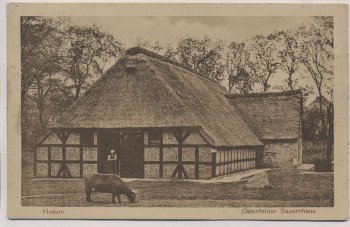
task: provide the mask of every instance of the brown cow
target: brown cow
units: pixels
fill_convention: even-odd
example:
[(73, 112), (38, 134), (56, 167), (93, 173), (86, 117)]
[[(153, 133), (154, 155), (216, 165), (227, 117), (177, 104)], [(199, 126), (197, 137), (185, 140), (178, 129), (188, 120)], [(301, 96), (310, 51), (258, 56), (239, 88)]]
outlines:
[(111, 193), (112, 195), (112, 202), (115, 203), (115, 197), (116, 195), (120, 204), (121, 200), (120, 195), (123, 194), (127, 196), (130, 202), (134, 203), (136, 198), (136, 194), (133, 192), (131, 190), (121, 179), (118, 175), (114, 174), (103, 174), (93, 173), (95, 174), (88, 175), (85, 179), (85, 185), (86, 201), (91, 202), (91, 193), (94, 192), (107, 193)]

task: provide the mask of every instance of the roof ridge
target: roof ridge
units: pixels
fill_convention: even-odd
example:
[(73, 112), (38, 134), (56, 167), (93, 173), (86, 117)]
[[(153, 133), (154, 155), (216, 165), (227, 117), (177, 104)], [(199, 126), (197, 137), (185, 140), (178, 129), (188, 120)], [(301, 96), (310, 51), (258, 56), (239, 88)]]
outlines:
[(287, 96), (298, 95), (298, 94), (302, 95), (302, 91), (299, 89), (297, 90), (293, 90), (277, 92), (261, 93), (243, 93), (245, 94), (239, 93), (226, 93), (223, 95), (227, 98), (238, 98), (255, 97), (266, 97), (283, 96)]
[(131, 47), (133, 48), (129, 48), (126, 52), (127, 54), (132, 56), (141, 53), (146, 55), (147, 56), (158, 59), (162, 61), (166, 62), (184, 69), (193, 73), (209, 81), (217, 84), (221, 86), (221, 85), (219, 82), (212, 79), (199, 72), (184, 65), (178, 62), (165, 57), (156, 53), (140, 47)]

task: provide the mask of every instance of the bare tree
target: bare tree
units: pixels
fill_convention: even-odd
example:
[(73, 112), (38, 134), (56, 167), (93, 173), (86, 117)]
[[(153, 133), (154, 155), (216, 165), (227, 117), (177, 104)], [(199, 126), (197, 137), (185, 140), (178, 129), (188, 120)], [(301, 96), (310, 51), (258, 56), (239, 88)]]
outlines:
[(300, 50), (301, 50), (297, 39), (293, 31), (289, 30), (290, 31), (281, 31), (276, 33), (276, 37), (278, 42), (281, 44), (280, 47), (280, 55), (283, 60), (284, 64), (282, 65), (281, 69), (286, 72), (288, 76), (286, 81), (287, 85), (290, 90), (294, 90), (297, 82), (297, 80), (294, 76), (297, 71), (299, 68), (301, 63), (300, 60)]
[(52, 75), (48, 75), (40, 78), (39, 77), (35, 78), (33, 85), (33, 93), (32, 97), (36, 104), (38, 111), (40, 126), (42, 129), (46, 129), (49, 122), (52, 115), (48, 114), (47, 115), (48, 110), (47, 105), (47, 100), (50, 94), (50, 93), (54, 86), (58, 86), (58, 84), (60, 80), (56, 78), (55, 77), (54, 79)]
[[(32, 118), (33, 112), (38, 111), (40, 116), (41, 103), (39, 99), (32, 99), (40, 92), (42, 79), (49, 75), (56, 73), (60, 70), (60, 64), (62, 63), (62, 59), (63, 35), (62, 31), (67, 24), (67, 19), (63, 18), (59, 18), (37, 17), (31, 16), (29, 17), (21, 17), (21, 115), (22, 137), (23, 146), (27, 146), (31, 139), (27, 135), (34, 131), (33, 126), (37, 127)], [(45, 128), (43, 117), (39, 116), (40, 119), (39, 128)], [(32, 101), (34, 101), (35, 106), (31, 105)], [(36, 105), (37, 110), (32, 110), (34, 109)]]
[(245, 43), (231, 42), (228, 46), (228, 50), (226, 56), (226, 71), (228, 79), (228, 89), (231, 94), (233, 88), (237, 89), (240, 93), (246, 93), (251, 92), (254, 81), (250, 74), (248, 73), (246, 69), (249, 62), (249, 57), (250, 57), (249, 53), (246, 49)]
[(325, 49), (324, 52), (325, 50), (328, 54), (333, 55), (334, 41), (334, 34), (333, 36), (334, 30), (334, 24), (333, 17), (327, 16), (318, 16), (314, 18), (314, 22), (319, 29), (320, 29), (318, 34), (319, 34), (320, 36), (321, 34), (325, 44), (330, 48), (329, 50)]
[(164, 51), (163, 56), (174, 61), (178, 61), (177, 56), (178, 58), (178, 54), (176, 50), (176, 48), (175, 50), (171, 44), (169, 44), (165, 47)]
[(114, 37), (110, 34), (102, 31), (96, 26), (83, 27), (75, 26), (70, 26), (67, 31), (68, 37), (68, 46), (66, 62), (66, 75), (69, 80), (73, 82), (73, 87), (75, 91), (75, 97), (78, 99), (83, 89), (87, 87), (105, 72), (104, 66), (114, 57), (116, 59), (123, 51), (122, 44), (114, 39)]
[(251, 55), (250, 53), (249, 73), (251, 73), (263, 87), (263, 93), (267, 92), (271, 85), (270, 86), (269, 82), (272, 76), (276, 73), (278, 69), (280, 69), (284, 62), (284, 58), (281, 55), (283, 54), (278, 50), (278, 46), (276, 42), (276, 34), (272, 34), (265, 37), (265, 36), (261, 35), (254, 36), (250, 41), (250, 47)]
[(333, 52), (333, 17), (316, 17), (313, 24), (312, 23), (309, 27), (303, 26), (300, 27), (298, 33), (299, 42), (301, 43), (302, 54), (301, 55), (301, 61), (307, 70), (309, 74), (313, 80), (317, 90), (319, 99), (319, 114), (321, 122), (323, 127), (325, 127), (325, 123), (323, 105), (323, 90), (327, 85), (332, 84), (331, 82), (333, 78), (333, 61), (334, 57)]
[(225, 65), (222, 61), (222, 53), (224, 49), (224, 43), (219, 40), (215, 41), (211, 40), (207, 35), (202, 39), (197, 39), (190, 37), (185, 38), (179, 41), (177, 48), (178, 61), (187, 67), (197, 71), (205, 75), (213, 80), (221, 81), (225, 70)]
[[(35, 17), (21, 17), (21, 74), (22, 78), (21, 82), (22, 108), (22, 135), (23, 141), (26, 145), (26, 136), (28, 130), (33, 131), (42, 132), (50, 121), (56, 114), (65, 109), (72, 103), (72, 90), (74, 90), (75, 98), (78, 98), (82, 89), (86, 88), (95, 78), (103, 73), (105, 65), (110, 62), (113, 57), (117, 58), (122, 51), (121, 44), (114, 39), (112, 35), (102, 32), (95, 26), (88, 27), (68, 26), (72, 22), (65, 18)], [(26, 122), (30, 123), (30, 128), (26, 129)], [(27, 112), (30, 112), (31, 117), (28, 121)], [(72, 81), (74, 86), (69, 85)], [(65, 103), (61, 102), (65, 99)]]
[(21, 87), (22, 99), (26, 96), (37, 75), (39, 75), (54, 64), (57, 64), (57, 59), (60, 58), (58, 49), (62, 47), (62, 38), (61, 27), (65, 25), (66, 20), (62, 18), (55, 20), (51, 18), (43, 17), (21, 17), (21, 72), (22, 76), (21, 81)]

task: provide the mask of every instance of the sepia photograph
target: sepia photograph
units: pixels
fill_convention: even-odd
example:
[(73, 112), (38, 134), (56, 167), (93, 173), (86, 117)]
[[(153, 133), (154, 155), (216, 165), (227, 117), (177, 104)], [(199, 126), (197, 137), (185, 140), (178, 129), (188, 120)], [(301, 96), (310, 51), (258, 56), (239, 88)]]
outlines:
[(29, 15), (18, 16), (20, 43), (19, 52), (20, 118), (16, 128), (20, 128), (20, 150), (16, 151), (20, 161), (20, 206), (41, 208), (41, 215), (55, 216), (64, 215), (66, 207), (166, 208), (238, 208), (241, 214), (301, 215), (316, 214), (318, 208), (335, 208), (335, 170), (338, 164), (334, 157), (347, 150), (336, 149), (334, 123), (339, 109), (333, 107), (342, 101), (336, 99), (337, 88), (334, 84), (336, 54), (335, 49), (334, 14), (293, 16), (257, 15), (236, 16), (232, 15), (181, 15), (177, 16), (113, 15)]

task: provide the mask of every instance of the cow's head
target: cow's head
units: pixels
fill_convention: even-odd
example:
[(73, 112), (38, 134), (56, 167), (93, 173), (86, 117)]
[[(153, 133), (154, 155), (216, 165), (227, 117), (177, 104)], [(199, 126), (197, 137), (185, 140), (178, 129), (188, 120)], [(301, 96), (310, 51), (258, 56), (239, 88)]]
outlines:
[(135, 203), (136, 201), (136, 193), (135, 193), (131, 191), (127, 194), (127, 196), (128, 198), (131, 203)]

